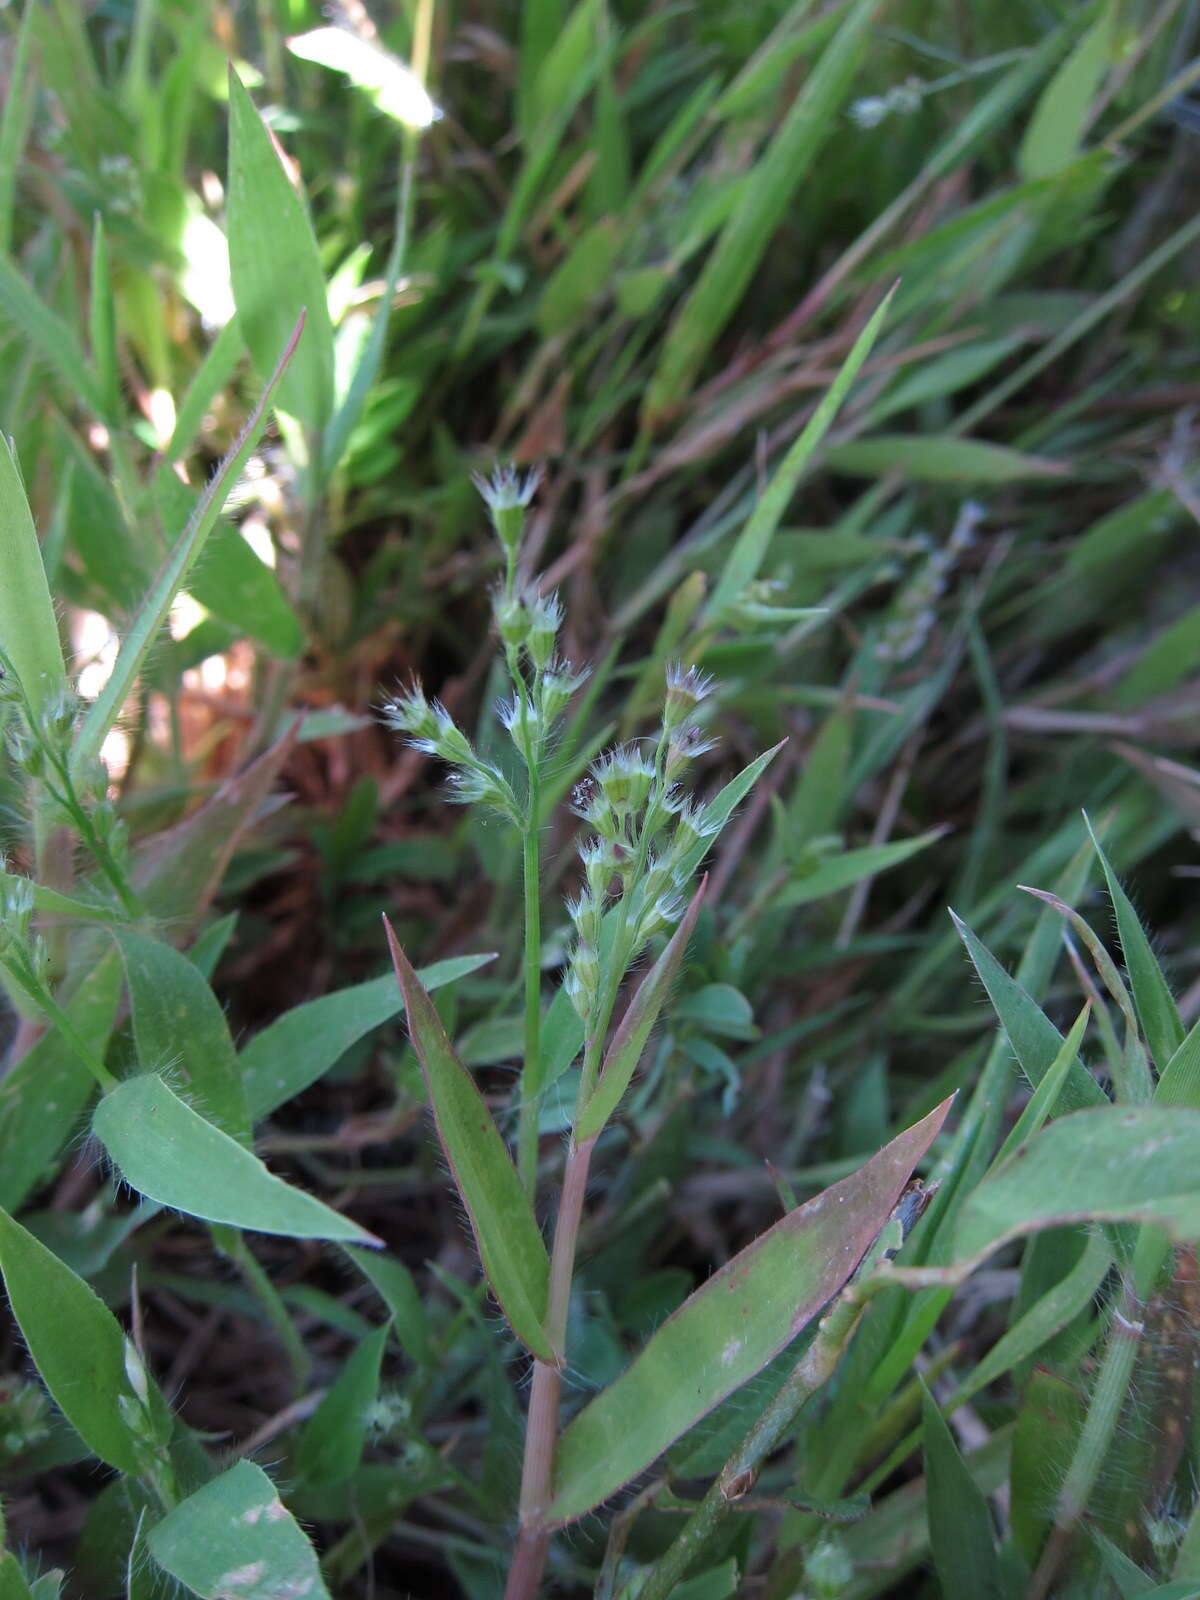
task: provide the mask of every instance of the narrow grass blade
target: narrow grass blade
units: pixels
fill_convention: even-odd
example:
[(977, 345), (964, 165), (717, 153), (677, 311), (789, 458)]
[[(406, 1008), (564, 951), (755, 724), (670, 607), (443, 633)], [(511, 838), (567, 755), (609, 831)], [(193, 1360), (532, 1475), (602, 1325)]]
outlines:
[(1121, 885), (1089, 821), (1088, 826), (1105, 878), (1115, 917), (1138, 1018), (1155, 1062), (1162, 1073), (1183, 1042), (1185, 1030), (1175, 1002), (1132, 904)]
[(97, 757), (103, 740), (117, 719), (141, 669), (145, 657), (164, 622), (177, 593), (202, 550), (227, 497), (265, 428), (271, 403), (298, 342), (303, 325), (303, 314), (292, 330), (268, 384), (231, 449), (204, 490), (193, 513), (149, 591), (122, 644), (113, 671), (88, 712), (76, 738), (72, 760), (81, 768)]
[(485, 1274), (515, 1333), (540, 1360), (556, 1359), (544, 1329), (549, 1270), (546, 1247), (519, 1178), (490, 1113), (470, 1075), (457, 1059), (437, 1012), (385, 919), (388, 939), (413, 1043), (420, 1059), (441, 1142), (471, 1222)]
[(211, 988), (192, 961), (166, 944), (124, 928), (114, 934), (125, 967), (138, 1060), (144, 1074), (169, 1070), (197, 1111), (238, 1142), (249, 1146), (250, 1122), (238, 1061), (225, 1016)]
[[(1027, 992), (1011, 977), (965, 924), (951, 911), (952, 918), (1022, 1069), (1031, 1084), (1036, 1088), (1056, 1060), (1062, 1045), (1062, 1036)], [(1074, 1061), (1059, 1094), (1065, 1111), (1107, 1104), (1105, 1094), (1079, 1061)]]
[(702, 831), (708, 836), (695, 846), (680, 868), (680, 875), (689, 877), (700, 867), (712, 838), (724, 827), (736, 808), (749, 793), (762, 773), (782, 748), (786, 739), (757, 757), (732, 779), (704, 806), (701, 816)]
[(630, 1366), (574, 1419), (561, 1438), (551, 1522), (565, 1523), (578, 1518), (646, 1469), (669, 1445), (724, 1398), (760, 1371), (843, 1286), (888, 1218), (912, 1172), (940, 1129), (951, 1103), (948, 1099), (849, 1177), (793, 1211), (720, 1269), (657, 1330)]
[(428, 1365), (433, 1358), (427, 1318), (418, 1288), (409, 1269), (401, 1262), (382, 1252), (347, 1246), (347, 1253), (383, 1301), (392, 1319), (391, 1326), (400, 1345), (411, 1360), (419, 1365)]
[(1018, 151), (1018, 167), (1025, 178), (1042, 178), (1062, 170), (1078, 153), (1088, 124), (1090, 108), (1110, 61), (1116, 21), (1116, 6), (1109, 2), (1047, 84), (1036, 105)]
[(231, 282), (242, 336), (261, 377), (269, 373), (285, 340), (295, 345), (295, 327), (304, 327), (293, 361), (279, 382), (279, 407), (311, 429), (322, 429), (329, 417), (333, 399), (334, 345), (324, 277), (312, 225), (302, 199), (288, 177), (269, 134), (245, 87), (231, 66), (229, 74), (230, 135), (228, 181), (228, 227)]
[(119, 1324), (91, 1287), (7, 1213), (0, 1211), (0, 1264), (13, 1313), (40, 1374), (56, 1403), (88, 1447), (106, 1463), (136, 1478), (143, 1468), (145, 1439), (133, 1431), (129, 1418), (141, 1415), (144, 1406), (132, 1387), (127, 1368), (127, 1343)]
[(385, 1323), (357, 1345), (303, 1430), (296, 1451), (296, 1466), (305, 1485), (318, 1487), (346, 1481), (359, 1467), (369, 1425), (369, 1414), (378, 1397), (382, 1358), (392, 1329)]
[(48, 701), (65, 686), (66, 674), (58, 630), (39, 543), (14, 453), (7, 439), (0, 437), (0, 573), (0, 646), (9, 657), (36, 717)]
[(804, 429), (788, 451), (736, 541), (708, 605), (709, 617), (719, 620), (755, 578), (800, 479), (835, 418), (839, 407), (873, 346), (888, 310), (894, 289), (881, 302), (858, 337), (839, 372)]
[(59, 375), (68, 393), (99, 419), (104, 413), (104, 398), (94, 372), (88, 363), (72, 330), (27, 283), (7, 257), (0, 254), (0, 314), (32, 347), (40, 358)]
[(896, 866), (927, 848), (943, 835), (944, 830), (936, 829), (915, 838), (850, 850), (821, 861), (809, 872), (797, 877), (771, 898), (773, 908), (792, 907), (813, 902)]
[(184, 457), (193, 446), (214, 400), (228, 385), (246, 351), (236, 314), (221, 328), (192, 377), (186, 392), (178, 405), (174, 430), (163, 454), (163, 463), (168, 466)]
[(838, 114), (860, 65), (877, 0), (858, 0), (810, 73), (762, 157), (742, 183), (738, 202), (697, 282), (664, 335), (662, 358), (646, 393), (643, 412), (645, 426), (654, 427), (677, 406), (738, 305), (796, 191), (822, 148), (836, 134)]
[(91, 357), (103, 406), (103, 420), (110, 426), (117, 424), (121, 410), (121, 394), (117, 344), (116, 319), (108, 244), (99, 214), (96, 214), (93, 226), (89, 318)]
[(1091, 1002), (1087, 1001), (1060, 1048), (1055, 1059), (1038, 1084), (993, 1162), (996, 1167), (1043, 1126), (1053, 1112), (1063, 1085), (1072, 1066), (1078, 1060), (1080, 1047), (1091, 1013)]
[(238, 1600), (280, 1600), (287, 1595), (311, 1600), (329, 1600), (314, 1551), (303, 1531), (281, 1502), (274, 1484), (259, 1466), (244, 1458), (188, 1496), (148, 1533), (147, 1542), (153, 1558), (163, 1570), (203, 1600), (223, 1600), (234, 1594)]
[[(240, 1052), (239, 1061), (252, 1121), (259, 1121), (308, 1087), (335, 1065), (359, 1039), (402, 1013), (405, 1004), (390, 973), (294, 1007), (263, 1029)], [(446, 959), (419, 970), (417, 976), (427, 993), (475, 972), (495, 958), (491, 953)]]
[(31, 62), (34, 15), (38, 7), (38, 0), (26, 0), (8, 71), (8, 85), (0, 118), (0, 253), (7, 255), (12, 243), (14, 204), (19, 163), (32, 121), (37, 89), (37, 80)]
[(1048, 1227), (1079, 1221), (1136, 1221), (1160, 1224), (1177, 1241), (1200, 1239), (1200, 1110), (1163, 1106), (1109, 1107), (1072, 1113), (1049, 1124), (978, 1186), (964, 1201), (954, 1236), (956, 1258), (976, 1260), (1010, 1239)]
[(1200, 1019), (1198, 1019), (1172, 1056), (1163, 1070), (1155, 1091), (1155, 1103), (1163, 1105), (1180, 1105), (1200, 1109)]
[(929, 1527), (933, 1561), (945, 1595), (977, 1595), (982, 1600), (1002, 1600), (993, 1529), (987, 1501), (968, 1471), (949, 1427), (927, 1389), (922, 1388), (922, 1425)]
[(606, 1053), (598, 1082), (577, 1123), (574, 1136), (580, 1142), (597, 1136), (614, 1113), (638, 1066), (650, 1034), (660, 1014), (685, 952), (701, 908), (707, 880), (699, 886), (677, 928), (659, 958), (646, 974), (631, 1001)]
[(93, 1130), (130, 1187), (157, 1203), (207, 1221), (288, 1237), (325, 1239), (369, 1245), (378, 1243), (374, 1236), (311, 1196), (276, 1177), (249, 1151), (187, 1105), (157, 1076), (143, 1075), (125, 1081), (101, 1099), (93, 1118)]
[(933, 435), (882, 434), (842, 444), (828, 452), (828, 465), (832, 471), (875, 477), (898, 471), (916, 482), (1000, 484), (1034, 478), (1061, 476), (1067, 469), (1059, 463), (979, 440)]

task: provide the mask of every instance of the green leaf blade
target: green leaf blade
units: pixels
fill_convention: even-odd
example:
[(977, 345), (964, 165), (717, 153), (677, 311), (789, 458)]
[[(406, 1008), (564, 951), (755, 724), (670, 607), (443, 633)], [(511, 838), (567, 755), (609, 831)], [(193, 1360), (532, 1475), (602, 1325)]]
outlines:
[(0, 1212), (0, 1266), (14, 1314), (45, 1384), (65, 1416), (95, 1455), (120, 1471), (137, 1477), (142, 1467), (142, 1451), (123, 1414), (122, 1404), (140, 1406), (127, 1377), (125, 1357), (126, 1341), (119, 1324), (92, 1289), (51, 1252), (5, 1212)]
[(515, 1333), (540, 1360), (551, 1362), (557, 1360), (544, 1328), (550, 1266), (545, 1245), (519, 1178), (490, 1113), (471, 1077), (455, 1055), (436, 1011), (385, 919), (387, 936), (414, 1046), (420, 1059), (440, 1139), (471, 1222), (485, 1274)]
[(550, 1521), (560, 1525), (578, 1518), (647, 1468), (674, 1440), (771, 1360), (845, 1283), (888, 1218), (915, 1167), (941, 1127), (951, 1103), (948, 1099), (893, 1141), (854, 1174), (794, 1210), (722, 1268), (658, 1329), (629, 1367), (573, 1420), (561, 1438)]
[(245, 1458), (186, 1498), (149, 1532), (147, 1543), (156, 1563), (203, 1600), (223, 1600), (234, 1594), (241, 1600), (281, 1600), (286, 1594), (307, 1600), (329, 1600), (314, 1551), (303, 1531), (281, 1502), (274, 1484), (258, 1466)]
[(228, 227), (231, 282), (242, 336), (260, 373), (265, 379), (296, 320), (303, 315), (305, 329), (293, 363), (280, 386), (280, 406), (310, 428), (321, 429), (329, 419), (333, 396), (333, 334), (327, 304), (325, 282), (312, 226), (302, 200), (286, 174), (268, 132), (245, 87), (231, 67), (229, 75), (230, 144), (228, 180)]
[(121, 1083), (100, 1101), (92, 1121), (95, 1133), (130, 1186), (154, 1202), (203, 1220), (286, 1237), (323, 1239), (369, 1245), (377, 1243), (374, 1236), (313, 1197), (276, 1177), (249, 1151), (187, 1105), (161, 1079), (146, 1074)]
[(35, 716), (66, 684), (66, 675), (60, 639), (40, 547), (18, 465), (7, 438), (0, 438), (0, 571), (4, 572), (0, 589), (0, 645), (10, 659)]
[(945, 1595), (978, 1595), (983, 1600), (1000, 1600), (1001, 1590), (991, 1518), (985, 1497), (971, 1477), (949, 1427), (928, 1390), (922, 1388), (922, 1423), (930, 1536), (934, 1564)]

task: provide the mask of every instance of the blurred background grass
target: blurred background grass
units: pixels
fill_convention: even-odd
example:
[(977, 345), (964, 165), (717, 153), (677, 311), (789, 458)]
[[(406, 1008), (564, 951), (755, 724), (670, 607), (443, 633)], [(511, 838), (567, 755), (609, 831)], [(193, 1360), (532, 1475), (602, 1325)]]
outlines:
[[(950, 903), (1011, 964), (1035, 919), (1016, 883), (1051, 884), (1086, 838), (1081, 807), (1099, 819), (1192, 1022), (1200, 1006), (1193, 880), (1200, 809), (1200, 559), (1197, 555), (1197, 7), (1195, 0), (984, 6), (909, 0), (629, 6), (599, 0), (343, 6), (37, 0), (6, 19), (0, 155), (0, 424), (15, 440), (84, 693), (93, 694), (174, 530), (251, 407), (262, 377), (233, 312), (226, 236), (227, 63), (251, 90), (307, 199), (328, 294), (340, 398), (374, 335), (382, 343), (362, 406), (319, 475), (303, 427), (286, 427), (259, 450), (105, 755), (132, 831), (163, 828), (307, 712), (282, 778), (293, 804), (265, 818), (224, 876), (220, 910), (232, 915), (216, 981), (240, 1030), (381, 967), (381, 909), (419, 960), (493, 947), (501, 956), (448, 1001), (467, 1060), (500, 1096), (520, 1043), (515, 914), (519, 861), (495, 830), (443, 804), (437, 771), (376, 726), (371, 710), (411, 674), (481, 729), (494, 693), (487, 593), (496, 557), (469, 477), (500, 458), (545, 468), (531, 541), (567, 601), (571, 655), (601, 665), (563, 756), (645, 730), (662, 664), (680, 655), (717, 675), (711, 784), (783, 736), (789, 743), (718, 851), (698, 955), (627, 1131), (639, 1158), (605, 1194), (592, 1245), (580, 1377), (603, 1378), (621, 1350), (772, 1214), (767, 1157), (802, 1191), (828, 1179), (980, 1069), (992, 1027), (944, 909)], [(426, 1439), (475, 1438), (492, 1508), (515, 1473), (517, 1421), (469, 1299), (467, 1247), (420, 1122), (420, 1087), (398, 1030), (374, 1036), (269, 1127), (262, 1147), (365, 1206), (454, 1328), (436, 1394), (422, 1396)], [(871, 313), (899, 280), (887, 321), (858, 382), (721, 626), (704, 610), (748, 517)], [(268, 1341), (239, 1377), (235, 1333), (254, 1324), (232, 1289), (189, 1375), (189, 1420), (246, 1437), (283, 1402)], [(386, 1545), (432, 1594), (448, 1561), (469, 1592), (491, 1592), (469, 1517), (454, 1536), (415, 1488)], [(176, 1234), (143, 1267), (165, 1351), (212, 1297)], [(355, 1314), (321, 1262), (287, 1257), (291, 1301), (338, 1351)], [(277, 215), (260, 212), (244, 236), (287, 310), (304, 289)], [(88, 1511), (76, 1485), (62, 1508), (32, 1490), (16, 1523), (49, 1548)], [(1064, 962), (1048, 1006), (1061, 1023), (1078, 1010), (1080, 977)], [(851, 1592), (881, 1593), (921, 1556), (904, 1547)], [(52, 1205), (74, 1204), (94, 1180), (68, 1153)], [(975, 1336), (978, 1305), (935, 1335), (934, 1359)], [(569, 817), (550, 841), (569, 887)], [(15, 787), (8, 788), (9, 850), (22, 851)]]

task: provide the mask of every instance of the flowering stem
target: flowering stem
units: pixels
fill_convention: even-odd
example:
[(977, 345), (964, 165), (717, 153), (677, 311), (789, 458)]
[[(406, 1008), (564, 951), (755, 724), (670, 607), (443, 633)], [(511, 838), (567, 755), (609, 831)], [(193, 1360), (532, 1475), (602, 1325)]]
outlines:
[(540, 1100), (543, 1083), (543, 1065), (540, 1052), (541, 955), (540, 908), (540, 857), (538, 819), (540, 800), (537, 768), (535, 763), (530, 767), (529, 806), (523, 838), (523, 873), (525, 929), (524, 958), (525, 1006), (524, 1027), (524, 1065), (521, 1078), (518, 1130), (518, 1169), (525, 1188), (532, 1200), (536, 1188)]

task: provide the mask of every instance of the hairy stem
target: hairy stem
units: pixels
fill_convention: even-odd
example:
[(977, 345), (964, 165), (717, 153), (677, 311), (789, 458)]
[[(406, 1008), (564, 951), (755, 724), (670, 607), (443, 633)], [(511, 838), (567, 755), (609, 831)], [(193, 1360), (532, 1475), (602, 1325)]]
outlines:
[(546, 1328), (549, 1339), (558, 1359), (555, 1365), (535, 1360), (527, 1425), (519, 1509), (519, 1529), (505, 1592), (505, 1600), (535, 1600), (551, 1539), (546, 1519), (553, 1496), (553, 1476), (562, 1370), (566, 1360), (566, 1327), (583, 1204), (595, 1139), (572, 1145), (567, 1160), (551, 1258)]
[(540, 799), (537, 764), (533, 761), (529, 770), (529, 806), (523, 840), (523, 882), (525, 927), (524, 966), (524, 1065), (521, 1078), (518, 1130), (518, 1170), (527, 1193), (533, 1198), (536, 1188), (540, 1103), (543, 1084), (543, 1066), (540, 1049), (541, 967), (540, 883), (540, 852), (538, 826)]

